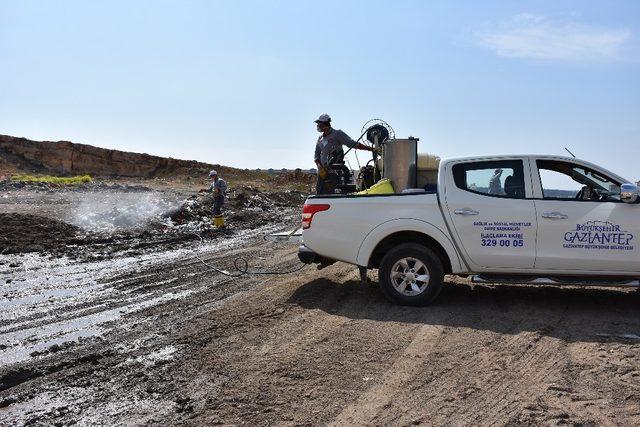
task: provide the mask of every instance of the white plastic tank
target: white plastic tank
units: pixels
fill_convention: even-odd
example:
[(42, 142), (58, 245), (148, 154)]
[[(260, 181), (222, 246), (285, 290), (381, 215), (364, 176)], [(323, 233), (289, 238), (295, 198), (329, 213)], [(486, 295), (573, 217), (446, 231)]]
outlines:
[(417, 188), (423, 188), (429, 184), (433, 185), (437, 184), (437, 180), (440, 161), (440, 157), (431, 154), (423, 153), (418, 154), (417, 167)]

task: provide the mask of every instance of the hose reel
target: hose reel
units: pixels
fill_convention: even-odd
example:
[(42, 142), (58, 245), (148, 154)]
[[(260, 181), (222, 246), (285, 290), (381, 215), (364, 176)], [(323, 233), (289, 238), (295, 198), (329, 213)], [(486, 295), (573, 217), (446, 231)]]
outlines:
[(360, 168), (357, 181), (359, 191), (361, 191), (369, 188), (381, 179), (382, 173), (378, 160), (378, 153), (380, 148), (389, 140), (395, 138), (395, 133), (392, 127), (386, 121), (379, 119), (371, 119), (363, 125), (361, 137), (359, 139), (365, 138), (374, 148), (372, 159), (368, 161), (364, 167)]

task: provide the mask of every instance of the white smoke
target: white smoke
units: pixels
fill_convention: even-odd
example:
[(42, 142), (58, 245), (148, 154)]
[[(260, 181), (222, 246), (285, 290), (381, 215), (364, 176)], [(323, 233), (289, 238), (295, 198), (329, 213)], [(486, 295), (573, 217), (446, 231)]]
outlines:
[(176, 208), (179, 204), (175, 201), (169, 200), (160, 194), (151, 192), (143, 193), (111, 193), (87, 194), (77, 208), (70, 214), (69, 222), (87, 230), (101, 232), (110, 232), (140, 228), (144, 227), (154, 220), (159, 220), (163, 213)]

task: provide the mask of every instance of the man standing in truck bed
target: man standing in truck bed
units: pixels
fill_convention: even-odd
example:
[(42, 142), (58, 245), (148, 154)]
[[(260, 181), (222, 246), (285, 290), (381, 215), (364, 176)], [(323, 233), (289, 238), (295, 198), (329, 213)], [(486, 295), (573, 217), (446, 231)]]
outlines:
[(346, 133), (341, 130), (336, 130), (331, 127), (331, 117), (327, 114), (322, 114), (315, 122), (317, 125), (317, 130), (321, 133), (316, 144), (314, 160), (317, 166), (318, 171), (317, 190), (317, 194), (330, 194), (333, 192), (327, 182), (329, 161), (330, 155), (337, 151), (342, 151), (342, 146), (344, 145), (350, 148), (372, 151), (371, 147), (365, 145), (352, 140)]

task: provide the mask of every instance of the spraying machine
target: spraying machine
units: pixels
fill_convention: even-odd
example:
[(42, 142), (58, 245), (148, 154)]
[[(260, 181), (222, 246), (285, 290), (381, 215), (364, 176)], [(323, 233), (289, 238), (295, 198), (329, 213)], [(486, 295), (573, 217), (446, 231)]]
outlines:
[(398, 193), (429, 191), (437, 183), (437, 172), (440, 159), (436, 156), (425, 154), (418, 154), (418, 138), (411, 137), (404, 139), (396, 138), (393, 130), (384, 120), (374, 119), (365, 124), (358, 142), (366, 140), (374, 149), (370, 160), (358, 170), (355, 180), (351, 169), (345, 163), (345, 157), (349, 150), (345, 153), (337, 152), (330, 158), (329, 167), (329, 177), (334, 193), (339, 194), (347, 194), (356, 193), (365, 194), (377, 183), (384, 182), (393, 188), (393, 192)]
[[(404, 139), (396, 138), (394, 130), (385, 121), (378, 119), (368, 121), (363, 127), (361, 134), (357, 141), (362, 142), (366, 141), (374, 149), (370, 159), (355, 172), (349, 165), (346, 156), (350, 150), (345, 152), (339, 151), (330, 156), (328, 171), (328, 179), (334, 194), (353, 194), (360, 195), (378, 193), (396, 194), (409, 193), (434, 192), (436, 188), (440, 158), (429, 154), (418, 154), (418, 138), (411, 137)], [(290, 232), (275, 233), (264, 237), (267, 241), (279, 241), (300, 242), (302, 229), (295, 229)], [(381, 192), (379, 185), (384, 182)]]

